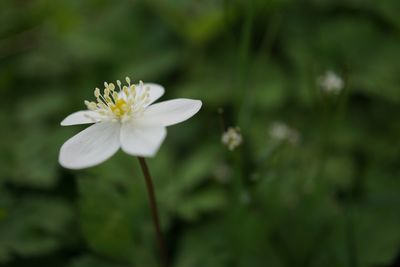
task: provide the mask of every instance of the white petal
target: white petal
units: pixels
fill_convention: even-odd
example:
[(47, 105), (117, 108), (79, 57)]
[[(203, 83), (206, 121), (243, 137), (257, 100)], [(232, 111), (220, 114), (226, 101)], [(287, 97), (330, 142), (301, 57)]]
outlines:
[(149, 88), (149, 103), (148, 103), (144, 106), (147, 106), (151, 104), (158, 99), (163, 95), (165, 91), (163, 87), (160, 85), (153, 83), (145, 83), (144, 86), (144, 88)]
[(158, 103), (157, 103), (146, 108), (146, 109), (141, 117), (136, 119), (139, 123), (149, 125), (158, 125), (167, 126), (179, 123), (188, 119), (198, 112), (202, 106), (202, 102), (200, 100), (184, 99), (175, 99)]
[(64, 143), (60, 150), (59, 158), (59, 162), (63, 167), (71, 169), (79, 169), (94, 166), (101, 163), (109, 158), (116, 153), (120, 146), (120, 132), (121, 124), (116, 122), (101, 122), (93, 125), (84, 130), (71, 138)]
[(121, 147), (123, 151), (131, 155), (137, 156), (150, 157), (154, 156), (158, 150), (166, 136), (166, 131), (165, 127), (159, 126), (145, 126), (130, 122), (129, 122), (122, 125), (121, 132)]
[(96, 112), (88, 110), (82, 110), (84, 111), (79, 111), (71, 114), (64, 119), (61, 123), (62, 126), (65, 126), (83, 124), (94, 123), (100, 121), (100, 115)]

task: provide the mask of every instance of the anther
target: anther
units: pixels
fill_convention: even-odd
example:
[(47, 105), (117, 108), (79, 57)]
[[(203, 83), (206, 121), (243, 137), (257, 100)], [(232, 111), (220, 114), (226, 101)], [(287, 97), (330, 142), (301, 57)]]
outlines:
[(124, 90), (123, 90), (126, 96), (130, 95), (129, 94), (128, 88), (126, 87), (124, 87)]
[(113, 92), (112, 96), (114, 99), (114, 101), (117, 101), (118, 97), (118, 93), (117, 92)]
[(106, 94), (105, 99), (107, 103), (107, 104), (111, 104), (112, 102), (111, 98), (107, 95)]
[(99, 88), (95, 88), (94, 95), (97, 99), (100, 95), (100, 89)]

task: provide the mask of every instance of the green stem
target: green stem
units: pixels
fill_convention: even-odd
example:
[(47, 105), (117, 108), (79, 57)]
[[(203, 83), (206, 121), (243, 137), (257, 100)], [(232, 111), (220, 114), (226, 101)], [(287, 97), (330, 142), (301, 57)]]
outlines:
[[(250, 0), (249, 2), (244, 2), (246, 3), (245, 10), (245, 14), (244, 21), (241, 34), (241, 43), (239, 49), (239, 54), (237, 70), (237, 84), (239, 93), (236, 97), (236, 102), (240, 107), (238, 115), (238, 123), (241, 127), (246, 128), (250, 124), (252, 108), (254, 100), (253, 97), (253, 92), (249, 92), (246, 90), (252, 90), (251, 86), (249, 87), (246, 81), (248, 78), (250, 70), (250, 49), (252, 36), (253, 26), (254, 6), (254, 1)], [(247, 87), (245, 91), (241, 89)]]
[(142, 157), (138, 157), (139, 162), (145, 179), (149, 200), (152, 216), (154, 226), (156, 234), (160, 252), (162, 259), (162, 266), (164, 267), (168, 267), (168, 262), (167, 251), (163, 236), (161, 230), (158, 213), (156, 198), (153, 185), (151, 176), (148, 167), (144, 158)]

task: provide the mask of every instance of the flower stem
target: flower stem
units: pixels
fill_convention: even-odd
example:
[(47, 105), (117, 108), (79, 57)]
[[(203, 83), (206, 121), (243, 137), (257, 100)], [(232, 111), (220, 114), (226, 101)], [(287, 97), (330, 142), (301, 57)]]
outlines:
[(167, 252), (165, 244), (161, 230), (159, 219), (157, 207), (156, 198), (153, 185), (151, 176), (148, 167), (144, 158), (142, 157), (138, 157), (139, 162), (144, 176), (148, 193), (149, 201), (152, 215), (153, 223), (155, 230), (159, 247), (160, 252), (162, 259), (162, 266), (164, 267), (168, 267), (168, 263)]

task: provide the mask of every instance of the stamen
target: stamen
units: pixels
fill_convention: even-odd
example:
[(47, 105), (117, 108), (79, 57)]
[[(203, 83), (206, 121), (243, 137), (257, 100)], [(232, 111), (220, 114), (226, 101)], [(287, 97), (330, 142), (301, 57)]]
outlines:
[[(138, 85), (132, 84), (131, 83), (130, 77), (125, 78), (127, 85), (122, 85), (121, 81), (117, 79), (116, 84), (119, 90), (115, 90), (116, 88), (115, 84), (104, 82), (103, 95), (99, 88), (95, 88), (94, 95), (96, 98), (96, 102), (85, 101), (85, 104), (89, 110), (95, 111), (104, 116), (114, 120), (127, 121), (133, 116), (140, 116), (144, 110), (144, 106), (150, 103), (150, 87), (145, 85), (141, 80)], [(141, 87), (138, 89), (135, 87), (137, 86)], [(118, 92), (124, 92), (122, 94)]]
[(100, 94), (98, 98), (96, 99), (98, 103), (99, 101), (99, 103), (102, 102), (105, 104), (107, 103), (106, 99)]
[(119, 96), (117, 92), (113, 92), (112, 96), (114, 100), (114, 103), (117, 101)]
[(94, 94), (97, 99), (100, 95), (100, 89), (99, 88), (95, 88)]
[(104, 97), (106, 101), (106, 104), (111, 104), (113, 102), (110, 97), (109, 95), (105, 95)]
[(93, 111), (94, 109), (95, 111), (97, 106), (95, 102), (90, 102), (86, 100), (84, 102), (88, 109)]
[(123, 91), (127, 97), (129, 94), (129, 92), (127, 86), (126, 88), (125, 86)]
[(114, 91), (115, 89), (115, 85), (112, 83), (110, 83), (109, 86), (109, 90)]
[(132, 93), (132, 98), (134, 98), (135, 100), (136, 96), (136, 87), (137, 86), (133, 85), (130, 87), (131, 95)]
[(98, 102), (97, 105), (100, 109), (108, 109), (109, 107), (105, 104), (102, 102)]

